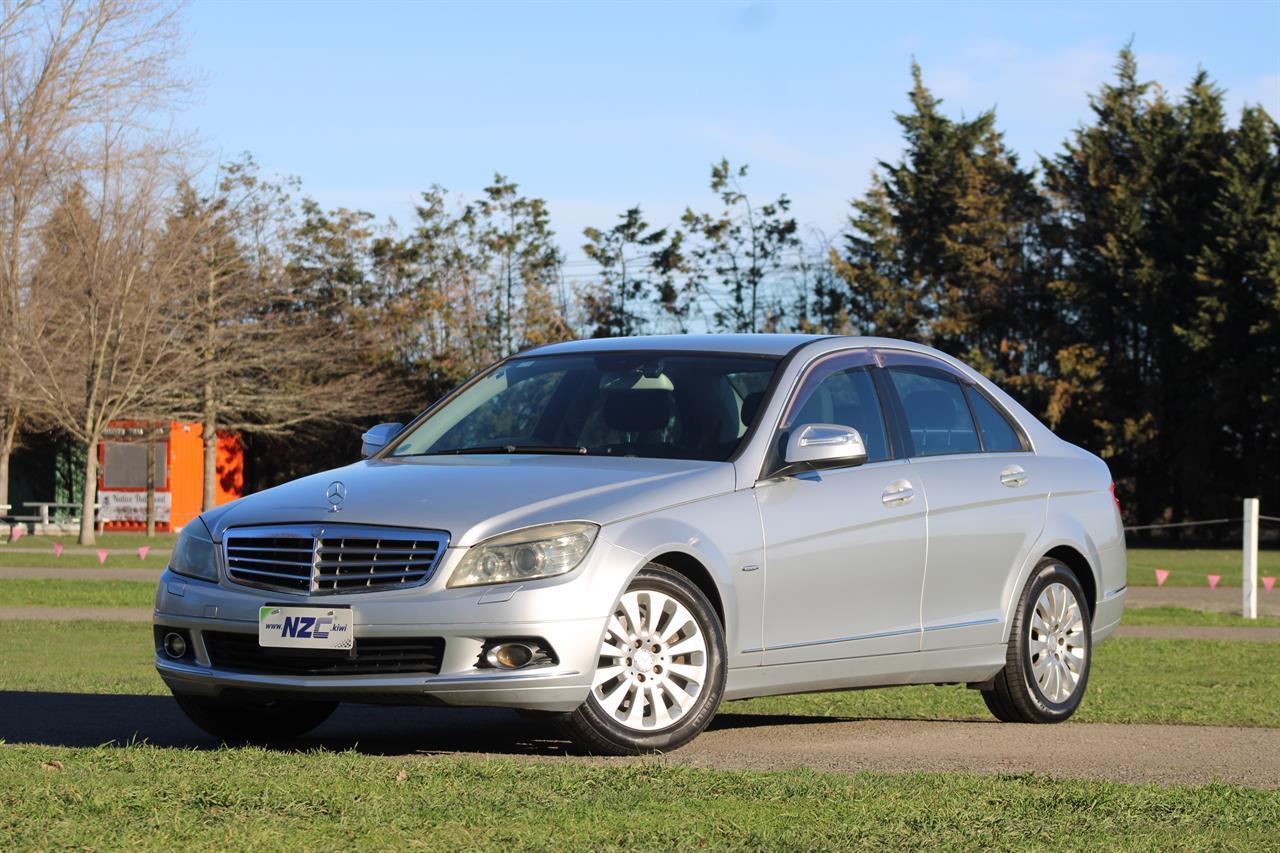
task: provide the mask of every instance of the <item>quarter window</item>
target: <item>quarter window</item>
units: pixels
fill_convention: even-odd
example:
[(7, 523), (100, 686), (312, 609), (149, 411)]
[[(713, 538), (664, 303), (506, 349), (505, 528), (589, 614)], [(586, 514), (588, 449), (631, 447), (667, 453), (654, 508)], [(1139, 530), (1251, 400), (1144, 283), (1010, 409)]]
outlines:
[(971, 387), (966, 386), (964, 390), (979, 427), (984, 449), (989, 452), (1019, 452), (1025, 449), (1017, 431), (1004, 415), (981, 393)]
[(862, 437), (868, 453), (868, 462), (884, 461), (889, 458), (889, 447), (883, 414), (868, 367), (862, 365), (841, 368), (841, 362), (834, 360), (816, 367), (806, 378), (793, 402), (783, 426), (786, 430), (812, 423), (836, 424), (856, 429)]
[(903, 407), (915, 457), (977, 452), (981, 449), (977, 432), (961, 384), (935, 370), (906, 366), (886, 368)]

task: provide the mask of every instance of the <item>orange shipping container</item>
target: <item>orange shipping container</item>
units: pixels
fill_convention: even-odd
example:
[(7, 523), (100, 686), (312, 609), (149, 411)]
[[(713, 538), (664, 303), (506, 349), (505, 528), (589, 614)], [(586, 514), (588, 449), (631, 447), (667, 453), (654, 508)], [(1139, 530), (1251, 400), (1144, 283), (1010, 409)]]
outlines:
[[(118, 421), (110, 423), (99, 449), (99, 490), (100, 514), (105, 528), (121, 530), (145, 529), (146, 515), (148, 426), (145, 422)], [(154, 431), (150, 439), (155, 451), (155, 479), (157, 528), (163, 530), (178, 530), (200, 513), (204, 495), (203, 460), (203, 426), (199, 423), (172, 422), (156, 424), (152, 422)], [(243, 447), (238, 432), (218, 431), (214, 503), (219, 506), (243, 495), (244, 473)]]

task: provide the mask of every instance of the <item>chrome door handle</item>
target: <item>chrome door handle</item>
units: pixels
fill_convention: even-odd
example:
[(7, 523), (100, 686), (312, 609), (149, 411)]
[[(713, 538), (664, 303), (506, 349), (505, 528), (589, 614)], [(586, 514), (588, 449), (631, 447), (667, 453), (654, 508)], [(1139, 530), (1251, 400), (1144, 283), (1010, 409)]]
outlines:
[(886, 506), (896, 506), (908, 504), (914, 499), (914, 490), (910, 481), (904, 479), (891, 482), (882, 493), (882, 503)]
[(1028, 478), (1023, 468), (1017, 465), (1012, 465), (1001, 472), (1000, 477), (1001, 483), (1007, 487), (1013, 488), (1022, 486), (1027, 482)]

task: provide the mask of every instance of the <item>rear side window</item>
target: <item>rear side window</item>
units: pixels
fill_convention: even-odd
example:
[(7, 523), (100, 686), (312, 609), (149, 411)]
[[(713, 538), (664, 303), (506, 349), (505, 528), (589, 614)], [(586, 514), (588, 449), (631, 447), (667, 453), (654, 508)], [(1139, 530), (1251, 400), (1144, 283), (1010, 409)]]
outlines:
[(999, 411), (983, 394), (971, 387), (966, 387), (964, 390), (978, 424), (984, 448), (987, 452), (1019, 452), (1025, 449), (1017, 431), (1004, 414)]
[(842, 367), (837, 362), (819, 366), (809, 374), (793, 402), (783, 426), (786, 430), (812, 423), (836, 424), (856, 429), (862, 437), (868, 453), (868, 463), (889, 459), (889, 445), (882, 411), (869, 370), (866, 366)]
[(925, 368), (903, 366), (886, 368), (901, 401), (915, 456), (928, 456), (977, 452), (981, 449), (977, 432), (961, 384), (937, 371)]

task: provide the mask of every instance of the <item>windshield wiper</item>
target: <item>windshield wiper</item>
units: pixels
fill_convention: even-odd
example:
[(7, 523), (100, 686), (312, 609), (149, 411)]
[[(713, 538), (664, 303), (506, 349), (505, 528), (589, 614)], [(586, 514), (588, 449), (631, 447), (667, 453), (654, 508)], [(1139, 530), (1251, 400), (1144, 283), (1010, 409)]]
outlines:
[(506, 444), (498, 445), (467, 447), (425, 452), (420, 454), (412, 454), (421, 456), (436, 455), (495, 454), (513, 454), (517, 453), (540, 454), (583, 455), (589, 453), (585, 446), (525, 445)]

